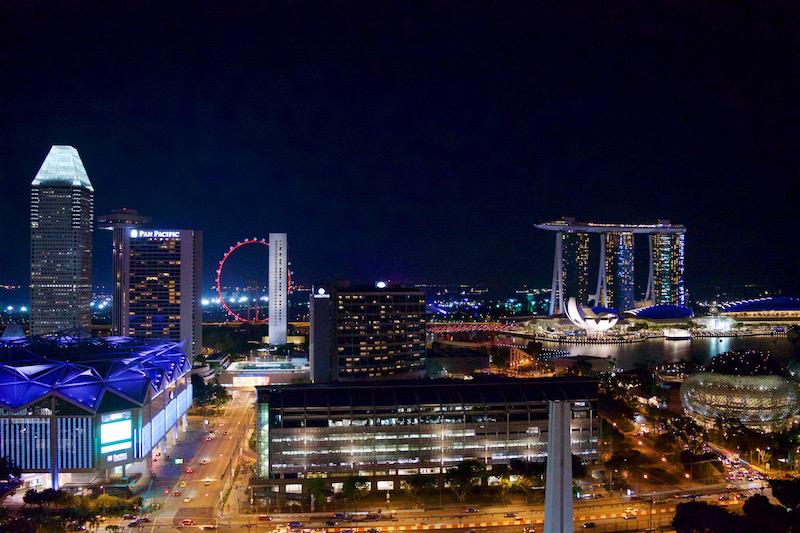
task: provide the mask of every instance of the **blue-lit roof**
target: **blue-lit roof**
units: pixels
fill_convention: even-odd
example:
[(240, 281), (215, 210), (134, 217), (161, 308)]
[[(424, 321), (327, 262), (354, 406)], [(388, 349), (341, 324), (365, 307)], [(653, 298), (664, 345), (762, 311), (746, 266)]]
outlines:
[(677, 319), (684, 319), (693, 317), (693, 312), (689, 307), (674, 305), (662, 304), (638, 308), (626, 311), (626, 314), (630, 314), (637, 318), (644, 319), (660, 320)]
[(144, 404), (190, 370), (190, 364), (184, 352), (183, 344), (170, 341), (136, 339), (127, 337), (88, 338), (77, 333), (40, 337), (0, 338), (0, 407), (15, 411), (53, 395), (63, 399), (92, 412), (97, 412), (105, 395), (109, 393), (139, 406)]
[(740, 300), (723, 303), (718, 306), (722, 313), (735, 312), (753, 312), (776, 311), (800, 311), (800, 298), (796, 297), (776, 296), (744, 300)]

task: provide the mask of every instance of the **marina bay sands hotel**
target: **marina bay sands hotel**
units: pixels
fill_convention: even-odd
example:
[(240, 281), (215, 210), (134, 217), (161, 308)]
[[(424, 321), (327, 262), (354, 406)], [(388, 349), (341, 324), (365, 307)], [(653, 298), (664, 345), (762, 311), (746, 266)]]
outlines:
[[(644, 234), (648, 236), (649, 248), (649, 276), (644, 300), (656, 305), (686, 305), (686, 295), (684, 283), (684, 258), (685, 226), (672, 224), (664, 219), (654, 224), (609, 224), (577, 222), (572, 217), (535, 225), (539, 229), (555, 232), (555, 253), (549, 313), (553, 315), (565, 313), (568, 297), (575, 297), (580, 304), (588, 304), (590, 300), (597, 306), (616, 309), (621, 312), (634, 308), (634, 234)], [(589, 244), (590, 234), (600, 234), (600, 256), (596, 287), (594, 294), (589, 294)]]

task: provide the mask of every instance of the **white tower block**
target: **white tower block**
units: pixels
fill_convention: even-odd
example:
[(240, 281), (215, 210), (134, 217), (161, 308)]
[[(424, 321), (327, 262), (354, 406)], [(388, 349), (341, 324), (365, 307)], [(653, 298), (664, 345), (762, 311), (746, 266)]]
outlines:
[(571, 404), (567, 401), (549, 401), (548, 439), (545, 496), (544, 533), (573, 533), (573, 511), (571, 437), (570, 431), (571, 415)]
[(286, 233), (269, 233), (269, 240), (269, 343), (273, 345), (283, 344), (287, 343), (287, 319), (288, 267), (288, 246)]

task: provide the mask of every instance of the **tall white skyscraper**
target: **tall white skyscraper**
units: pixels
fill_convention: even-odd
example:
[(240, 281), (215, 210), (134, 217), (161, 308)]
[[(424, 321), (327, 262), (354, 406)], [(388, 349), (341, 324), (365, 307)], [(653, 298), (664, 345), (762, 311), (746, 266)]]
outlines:
[(287, 233), (269, 233), (269, 341), (271, 345), (285, 344), (287, 340), (287, 306), (288, 280)]
[(88, 328), (91, 323), (90, 304), (92, 289), (93, 188), (77, 150), (70, 146), (52, 146), (31, 185), (31, 272), (30, 293), (31, 301), (30, 328), (33, 335), (50, 333), (80, 327)]

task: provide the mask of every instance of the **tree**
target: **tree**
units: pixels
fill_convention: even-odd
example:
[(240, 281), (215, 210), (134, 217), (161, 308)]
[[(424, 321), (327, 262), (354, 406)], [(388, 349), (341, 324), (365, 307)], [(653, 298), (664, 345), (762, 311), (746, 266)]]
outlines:
[(775, 479), (769, 480), (773, 495), (783, 506), (793, 510), (800, 511), (797, 506), (800, 506), (800, 477), (787, 480), (781, 480)]
[(514, 480), (514, 488), (522, 491), (525, 495), (526, 503), (531, 492), (538, 488), (542, 488), (544, 483), (545, 464), (542, 462), (525, 461), (520, 459), (512, 459), (509, 464), (509, 467)]
[(435, 488), (437, 480), (432, 476), (421, 474), (414, 474), (406, 480), (407, 489), (410, 495), (415, 498), (420, 498), (424, 492)]
[(12, 460), (8, 457), (0, 457), (0, 481), (6, 481), (12, 478), (19, 478), (22, 473), (21, 468), (14, 464)]
[(445, 478), (454, 492), (459, 502), (463, 503), (469, 493), (476, 484), (479, 485), (486, 477), (486, 468), (485, 464), (479, 461), (471, 460), (461, 462), (454, 468), (452, 468), (446, 472)]
[(769, 524), (771, 530), (776, 531), (788, 531), (789, 523), (789, 516), (783, 508), (771, 504), (766, 496), (760, 495), (754, 495), (747, 499), (743, 506), (743, 510), (747, 524), (756, 531), (763, 527), (764, 524)]
[(367, 494), (369, 485), (368, 480), (362, 476), (354, 476), (350, 475), (343, 483), (342, 492), (346, 500), (354, 504), (358, 509), (358, 503), (363, 496)]
[(741, 518), (720, 507), (703, 502), (678, 503), (672, 525), (678, 533), (731, 533), (740, 530)]
[(327, 488), (324, 479), (320, 478), (311, 478), (307, 484), (307, 491), (311, 500), (314, 505), (314, 510), (315, 510), (325, 503)]
[(583, 478), (586, 476), (587, 472), (586, 468), (581, 459), (577, 455), (573, 454), (571, 455), (572, 467), (572, 472), (573, 478)]

